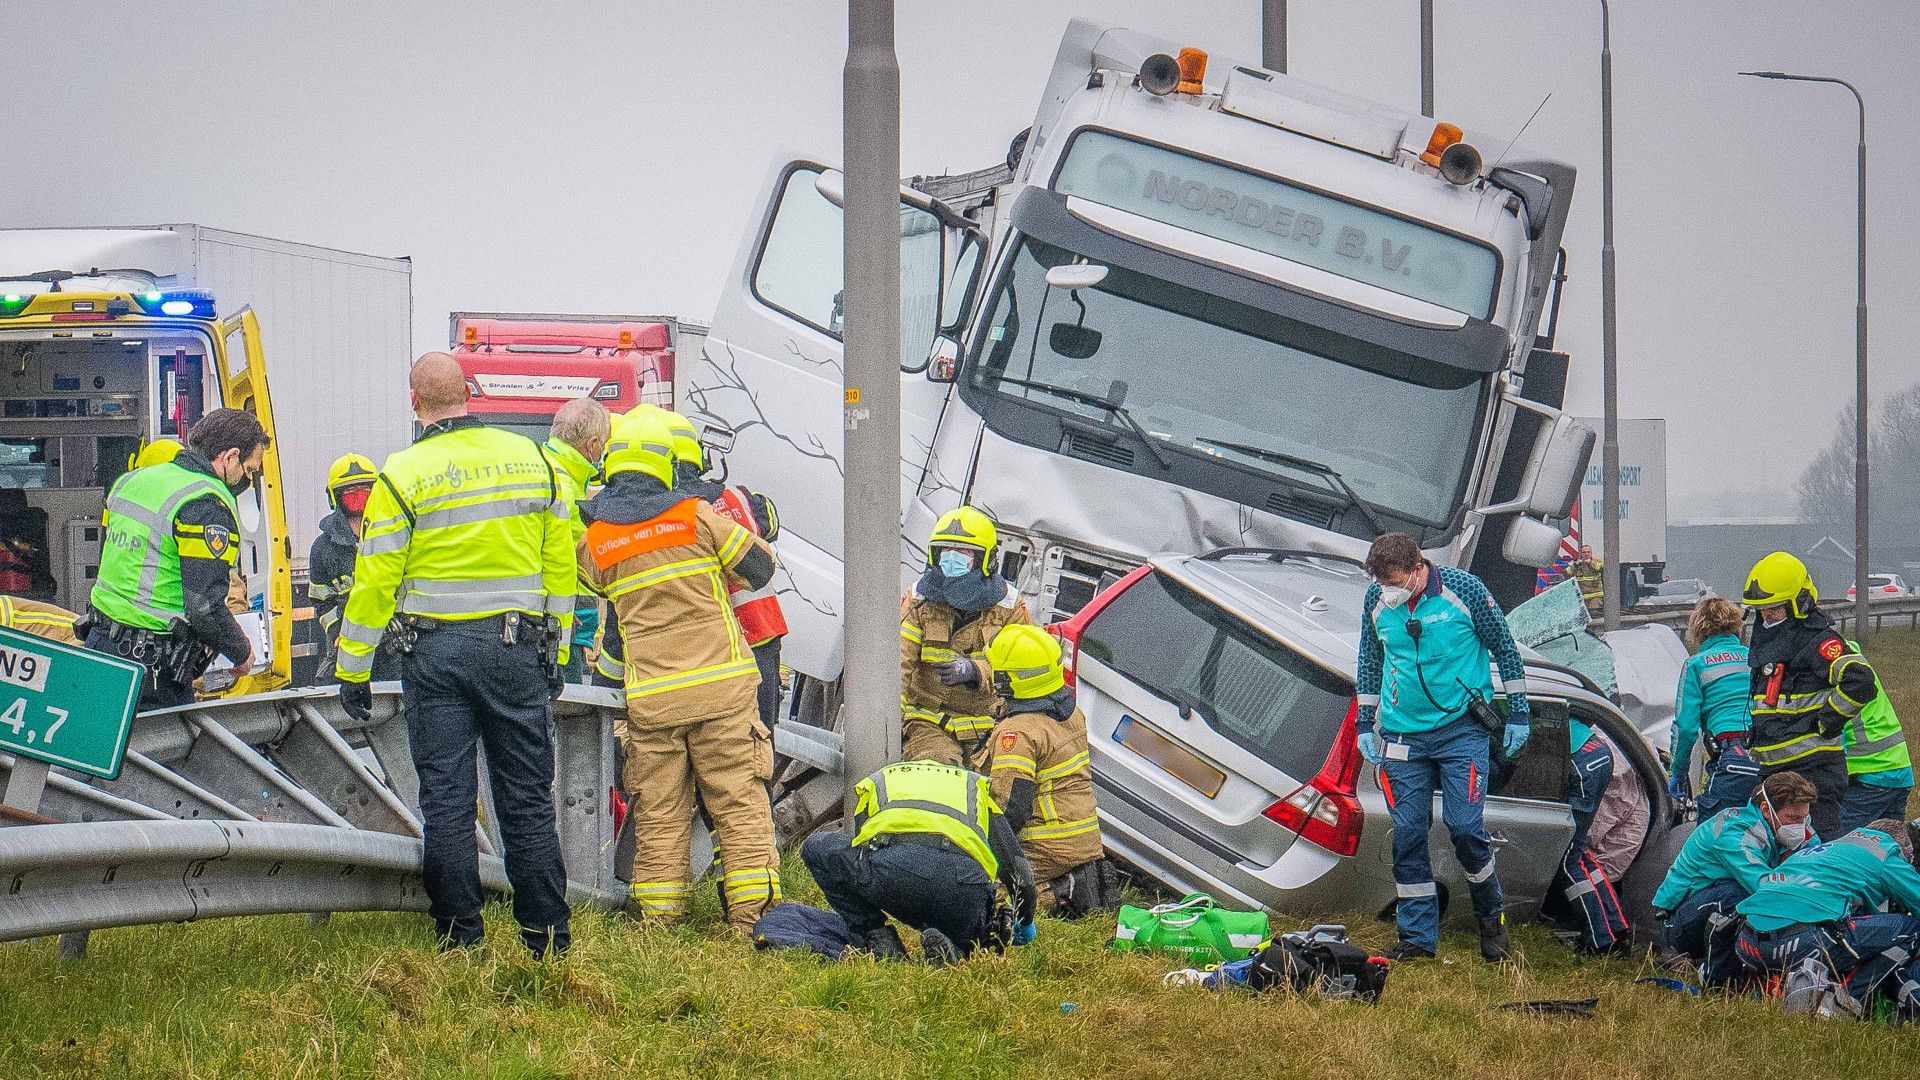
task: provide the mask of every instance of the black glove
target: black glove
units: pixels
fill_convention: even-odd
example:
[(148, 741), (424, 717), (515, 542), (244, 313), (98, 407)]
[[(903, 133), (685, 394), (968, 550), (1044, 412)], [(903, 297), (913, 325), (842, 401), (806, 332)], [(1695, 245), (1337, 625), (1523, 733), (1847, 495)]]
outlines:
[(370, 680), (360, 682), (344, 682), (340, 684), (340, 699), (343, 709), (348, 715), (361, 722), (370, 722), (372, 698)]
[(942, 684), (948, 686), (973, 685), (978, 682), (979, 670), (974, 661), (966, 658), (959, 658), (937, 665), (936, 670)]

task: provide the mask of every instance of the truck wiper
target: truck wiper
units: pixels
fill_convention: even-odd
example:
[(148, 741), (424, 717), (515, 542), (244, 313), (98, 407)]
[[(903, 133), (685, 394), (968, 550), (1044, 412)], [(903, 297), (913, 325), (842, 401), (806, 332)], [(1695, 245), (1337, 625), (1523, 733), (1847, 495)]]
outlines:
[(1277, 464), (1288, 465), (1326, 478), (1359, 514), (1376, 539), (1385, 531), (1362, 500), (1337, 470), (1323, 463), (1273, 450), (1248, 444), (1196, 436), (1194, 441), (1240, 453)]
[(995, 379), (999, 383), (1037, 390), (1078, 401), (1103, 409), (1122, 420), (1139, 438), (1150, 455), (1163, 471), (1171, 470), (1171, 463), (1157, 446), (1154, 439), (1121, 403), (1108, 397), (1053, 384), (1004, 376)]

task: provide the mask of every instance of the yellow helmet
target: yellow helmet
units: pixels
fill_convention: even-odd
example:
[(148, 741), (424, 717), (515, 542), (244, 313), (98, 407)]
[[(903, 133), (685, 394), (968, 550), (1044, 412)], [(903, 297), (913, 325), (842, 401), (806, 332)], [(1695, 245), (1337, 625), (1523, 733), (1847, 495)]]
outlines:
[(338, 507), (341, 493), (347, 489), (362, 485), (370, 486), (376, 480), (377, 472), (373, 462), (363, 455), (349, 453), (336, 459), (329, 468), (326, 481), (326, 488), (330, 503)]
[(1003, 695), (1018, 699), (1042, 698), (1061, 690), (1065, 685), (1061, 647), (1057, 639), (1040, 627), (1029, 624), (1010, 624), (999, 631), (987, 647), (985, 656), (993, 671), (996, 687)]
[(928, 569), (936, 569), (939, 550), (943, 548), (964, 548), (978, 551), (981, 555), (976, 569), (984, 576), (992, 575), (994, 558), (997, 548), (997, 528), (992, 518), (971, 506), (961, 506), (939, 518), (929, 539), (927, 561)]
[(172, 462), (184, 449), (182, 444), (173, 439), (161, 438), (148, 443), (129, 459), (129, 470), (155, 464)]
[(669, 424), (664, 418), (665, 411), (653, 406), (644, 406), (614, 420), (606, 450), (604, 472), (608, 478), (627, 472), (640, 472), (655, 479), (670, 488), (673, 483), (673, 462)]
[(696, 470), (704, 471), (705, 467), (703, 449), (696, 430), (690, 420), (678, 412), (662, 409), (668, 423), (673, 457), (676, 462), (693, 466)]
[(1742, 602), (1749, 608), (1761, 608), (1787, 604), (1794, 618), (1805, 618), (1818, 600), (1817, 590), (1803, 562), (1789, 552), (1777, 551), (1767, 555), (1756, 563), (1749, 575), (1742, 596)]

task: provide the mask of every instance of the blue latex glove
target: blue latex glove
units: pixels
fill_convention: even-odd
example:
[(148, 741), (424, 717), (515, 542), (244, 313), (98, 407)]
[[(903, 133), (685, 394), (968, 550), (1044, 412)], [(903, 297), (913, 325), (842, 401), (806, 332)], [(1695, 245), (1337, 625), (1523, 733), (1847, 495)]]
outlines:
[(1377, 734), (1372, 730), (1365, 730), (1357, 733), (1357, 746), (1362, 757), (1369, 763), (1378, 766), (1382, 761)]
[(1020, 924), (1015, 928), (1012, 939), (1012, 943), (1017, 946), (1024, 946), (1033, 942), (1037, 937), (1037, 927), (1034, 922), (1029, 921)]
[(1510, 760), (1516, 757), (1530, 737), (1530, 724), (1524, 720), (1518, 721), (1509, 720), (1504, 729), (1503, 746), (1503, 756)]

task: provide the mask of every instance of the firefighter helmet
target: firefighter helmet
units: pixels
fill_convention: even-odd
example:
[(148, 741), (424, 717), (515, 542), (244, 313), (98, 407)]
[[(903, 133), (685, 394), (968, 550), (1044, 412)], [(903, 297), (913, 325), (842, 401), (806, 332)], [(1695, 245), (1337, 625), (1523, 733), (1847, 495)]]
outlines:
[(1040, 627), (1029, 624), (1010, 624), (999, 631), (988, 645), (986, 658), (993, 671), (997, 686), (1010, 697), (1023, 700), (1042, 698), (1061, 690), (1065, 686), (1061, 646), (1055, 637)]
[(339, 508), (342, 493), (352, 488), (363, 485), (370, 488), (377, 478), (377, 472), (372, 460), (362, 455), (350, 453), (337, 458), (329, 467), (326, 482), (326, 488), (330, 504)]
[(937, 567), (939, 550), (950, 548), (969, 549), (979, 554), (977, 569), (983, 577), (991, 575), (998, 544), (997, 528), (992, 518), (972, 506), (962, 506), (943, 515), (937, 522), (929, 539), (927, 565), (930, 570)]
[(1817, 591), (1804, 563), (1789, 552), (1777, 551), (1767, 555), (1757, 562), (1748, 576), (1742, 596), (1743, 603), (1750, 608), (1762, 608), (1785, 604), (1796, 619), (1809, 615), (1818, 599)]
[(173, 439), (161, 438), (148, 443), (129, 459), (128, 469), (133, 469), (155, 464), (172, 462), (184, 449), (181, 443)]
[(627, 472), (641, 472), (671, 488), (673, 484), (673, 464), (670, 430), (663, 411), (656, 406), (642, 406), (614, 420), (606, 451), (604, 471), (608, 478)]

